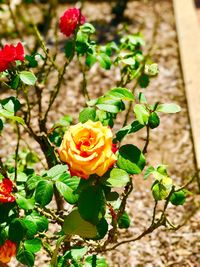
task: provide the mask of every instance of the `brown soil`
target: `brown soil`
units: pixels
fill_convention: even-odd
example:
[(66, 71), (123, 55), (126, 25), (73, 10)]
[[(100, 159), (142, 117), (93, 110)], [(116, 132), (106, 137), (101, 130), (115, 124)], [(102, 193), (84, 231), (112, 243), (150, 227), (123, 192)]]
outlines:
[[(180, 65), (177, 40), (172, 3), (168, 0), (161, 0), (156, 7), (160, 17), (157, 33), (152, 54), (155, 61), (159, 64), (160, 74), (152, 82), (146, 93), (147, 98), (153, 103), (158, 100), (162, 102), (175, 102), (182, 107), (181, 113), (176, 115), (161, 115), (161, 126), (151, 132), (151, 141), (148, 150), (147, 160), (149, 165), (165, 164), (169, 166), (170, 174), (177, 184), (181, 184), (189, 178), (195, 171), (194, 157), (186, 101)], [(160, 228), (151, 234), (136, 242), (121, 246), (106, 254), (110, 267), (143, 267), (189, 266), (196, 267), (200, 266), (200, 227), (199, 223), (200, 211), (196, 212), (183, 227), (175, 232)], [(120, 239), (137, 236), (150, 224), (153, 207), (153, 202), (150, 188), (153, 180), (143, 181), (143, 177), (134, 177), (134, 190), (128, 202), (128, 211), (132, 217), (131, 227), (127, 230), (122, 232)], [(77, 63), (72, 63), (65, 77), (65, 83), (50, 114), (49, 125), (65, 114), (72, 114), (76, 123), (78, 112), (84, 104), (84, 100), (80, 93), (82, 77), (78, 72)], [(154, 10), (155, 1), (130, 1), (125, 14), (131, 31), (136, 32), (140, 29), (144, 35), (147, 45), (151, 43), (152, 39), (154, 24), (157, 19)], [(111, 8), (108, 1), (98, 3), (98, 1), (84, 1), (83, 12), (90, 21), (95, 21), (101, 33), (101, 39), (109, 38), (116, 29), (108, 26), (111, 20)], [(88, 75), (88, 90), (92, 97), (99, 96), (105, 91), (115, 86), (118, 79), (118, 74), (114, 69), (104, 72), (96, 64)], [(193, 210), (198, 202), (197, 196), (192, 195), (184, 206), (175, 208), (170, 206), (168, 213), (173, 223), (180, 223), (183, 217)], [(1, 141), (0, 152), (5, 155), (14, 151), (15, 141), (12, 135), (4, 135), (5, 139)], [(124, 141), (131, 142), (142, 148), (144, 143), (145, 133), (140, 131), (139, 134), (132, 135)], [(41, 253), (37, 258), (36, 266), (47, 266)], [(123, 115), (117, 121), (116, 129), (122, 125)], [(46, 90), (50, 90), (53, 86), (53, 77)], [(38, 149), (35, 143), (30, 143), (34, 150)], [(10, 266), (20, 266), (13, 260)], [(62, 5), (61, 12), (67, 7)], [(8, 133), (12, 133), (11, 129), (7, 128)], [(28, 139), (27, 134), (23, 139)], [(195, 190), (195, 183), (192, 188)]]

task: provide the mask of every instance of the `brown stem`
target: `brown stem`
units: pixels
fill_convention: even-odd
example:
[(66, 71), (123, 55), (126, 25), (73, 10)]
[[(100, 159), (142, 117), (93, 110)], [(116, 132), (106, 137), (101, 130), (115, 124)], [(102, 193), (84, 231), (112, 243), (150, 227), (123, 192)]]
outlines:
[(17, 129), (17, 143), (15, 153), (15, 172), (14, 181), (16, 184), (17, 178), (18, 162), (18, 160), (19, 146), (21, 137), (20, 130), (18, 122), (16, 125)]
[(147, 136), (146, 134), (146, 139), (145, 144), (143, 150), (143, 154), (146, 154), (147, 153), (147, 149), (149, 144), (150, 138), (150, 128), (147, 124), (146, 129), (147, 133), (146, 131)]

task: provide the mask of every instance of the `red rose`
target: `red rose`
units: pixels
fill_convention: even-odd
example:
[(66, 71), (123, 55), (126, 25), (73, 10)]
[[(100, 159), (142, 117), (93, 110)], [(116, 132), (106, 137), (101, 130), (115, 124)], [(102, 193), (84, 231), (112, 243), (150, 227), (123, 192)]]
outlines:
[(118, 150), (117, 144), (115, 143), (113, 143), (112, 146), (112, 152), (115, 154)]
[[(73, 34), (77, 26), (78, 26), (80, 14), (80, 10), (76, 8), (71, 8), (67, 10), (66, 10), (62, 17), (61, 15), (59, 26), (62, 33), (68, 37)], [(80, 24), (84, 24), (85, 22), (85, 17), (82, 15), (81, 14)]]
[(0, 246), (0, 262), (5, 263), (5, 264), (10, 262), (11, 258), (16, 255), (16, 248), (17, 248), (16, 244), (9, 240), (6, 240), (4, 244)]
[(10, 45), (5, 45), (0, 51), (0, 72), (2, 72), (8, 69), (9, 68), (11, 63), (15, 63), (16, 59), (17, 60), (23, 61), (24, 59), (24, 48), (23, 46), (20, 42), (16, 45), (18, 46)]
[(14, 202), (15, 201), (15, 197), (11, 194), (13, 188), (13, 184), (11, 180), (7, 178), (4, 178), (2, 182), (0, 184), (0, 203)]

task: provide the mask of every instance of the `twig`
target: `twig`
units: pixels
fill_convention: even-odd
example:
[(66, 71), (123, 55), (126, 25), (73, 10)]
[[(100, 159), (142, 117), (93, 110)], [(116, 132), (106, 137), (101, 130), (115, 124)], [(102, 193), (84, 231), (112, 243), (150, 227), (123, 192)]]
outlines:
[(147, 124), (146, 129), (146, 139), (145, 144), (143, 150), (143, 154), (146, 154), (147, 153), (147, 149), (149, 144), (150, 138), (150, 128)]

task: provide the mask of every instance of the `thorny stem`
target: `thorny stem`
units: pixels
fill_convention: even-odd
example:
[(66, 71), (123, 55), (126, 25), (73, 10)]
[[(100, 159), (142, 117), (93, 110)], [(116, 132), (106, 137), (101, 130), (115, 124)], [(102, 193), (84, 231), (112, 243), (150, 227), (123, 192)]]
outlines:
[(50, 219), (55, 220), (58, 224), (62, 225), (64, 221), (61, 217), (60, 219), (60, 216), (56, 215), (54, 212), (49, 209), (45, 208), (36, 207), (35, 209), (41, 214)]

